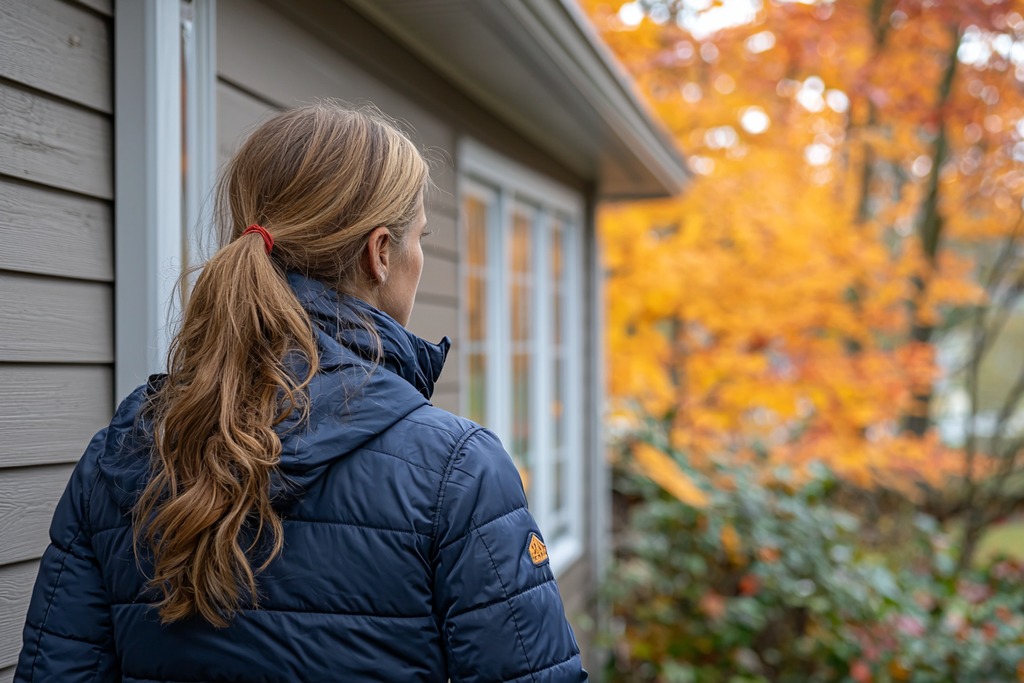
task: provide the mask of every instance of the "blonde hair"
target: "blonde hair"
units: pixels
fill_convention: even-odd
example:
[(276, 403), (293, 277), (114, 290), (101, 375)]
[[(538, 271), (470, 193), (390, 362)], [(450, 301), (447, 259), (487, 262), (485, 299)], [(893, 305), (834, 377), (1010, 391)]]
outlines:
[[(272, 506), (270, 484), (283, 447), (273, 427), (297, 410), (303, 418), (308, 412), (307, 388), (319, 366), (311, 322), (286, 280), (287, 270), (297, 271), (342, 291), (353, 291), (363, 276), (359, 261), (371, 231), (386, 225), (395, 243), (401, 244), (419, 206), (428, 176), (426, 163), (408, 137), (376, 110), (354, 110), (331, 103), (320, 103), (275, 114), (250, 135), (224, 170), (218, 186), (217, 211), (222, 247), (205, 265), (192, 290), (168, 358), (168, 377), (146, 407), (152, 422), (155, 455), (150, 478), (133, 511), (136, 554), (142, 541), (148, 548), (154, 568), (148, 586), (161, 597), (156, 606), (164, 624), (197, 614), (215, 626), (225, 626), (244, 602), (257, 606), (256, 576), (280, 553), (283, 543), (281, 518)], [(275, 239), (270, 255), (259, 235), (241, 235), (249, 224), (263, 225)]]

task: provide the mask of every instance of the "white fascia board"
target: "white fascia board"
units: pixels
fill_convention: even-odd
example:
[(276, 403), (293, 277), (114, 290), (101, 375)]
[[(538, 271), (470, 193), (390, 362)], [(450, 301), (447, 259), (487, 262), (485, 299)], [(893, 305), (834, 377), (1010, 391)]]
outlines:
[(631, 152), (635, 154), (664, 187), (666, 194), (675, 194), (682, 191), (690, 177), (682, 155), (678, 153), (672, 140), (642, 102), (633, 94), (631, 83), (574, 0), (501, 0), (506, 10), (514, 15), (522, 27), (531, 32), (533, 38), (573, 83), (586, 100)]

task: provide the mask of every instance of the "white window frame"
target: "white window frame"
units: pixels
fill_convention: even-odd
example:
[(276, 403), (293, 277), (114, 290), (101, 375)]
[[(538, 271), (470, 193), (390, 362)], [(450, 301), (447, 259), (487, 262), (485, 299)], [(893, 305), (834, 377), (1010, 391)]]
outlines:
[(153, 373), (163, 371), (180, 307), (174, 288), (189, 253), (198, 254), (198, 231), (204, 207), (215, 173), (215, 111), (214, 88), (216, 74), (214, 44), (215, 0), (192, 0), (195, 24), (184, 53), (194, 71), (187, 82), (189, 110), (184, 123), (188, 132), (189, 176), (182, 182), (182, 13), (180, 0), (115, 0), (115, 9), (115, 296), (115, 404)]
[[(564, 385), (565, 444), (564, 497), (565, 533), (555, 537), (546, 537), (552, 569), (557, 576), (581, 557), (583, 549), (583, 495), (584, 487), (582, 366), (581, 311), (585, 301), (582, 295), (584, 202), (581, 195), (553, 180), (503, 156), (472, 139), (461, 139), (457, 150), (459, 219), (460, 287), (467, 282), (466, 263), (468, 243), (462, 198), (472, 196), (497, 200), (487, 223), (487, 367), (486, 424), (507, 444), (511, 444), (511, 366), (509, 318), (510, 296), (507, 279), (509, 253), (505, 247), (517, 201), (537, 209), (531, 239), (534, 280), (531, 320), (533, 351), (531, 363), (531, 418), (530, 507), (545, 535), (560, 519), (555, 516), (553, 482), (554, 472), (550, 369), (553, 363), (550, 336), (550, 289), (545, 286), (551, 271), (548, 249), (554, 215), (562, 219), (565, 296), (565, 370)], [(464, 305), (460, 306), (460, 338), (467, 339), (468, 313)], [(468, 354), (463, 351), (460, 355), (460, 375), (468, 387)], [(461, 391), (462, 413), (468, 412), (468, 390)]]

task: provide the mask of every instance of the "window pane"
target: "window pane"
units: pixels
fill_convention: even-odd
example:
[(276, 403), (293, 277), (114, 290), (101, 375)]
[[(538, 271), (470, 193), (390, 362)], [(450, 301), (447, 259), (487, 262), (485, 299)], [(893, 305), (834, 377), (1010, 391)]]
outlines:
[(565, 507), (567, 497), (565, 494), (568, 483), (566, 480), (566, 465), (564, 461), (563, 452), (557, 449), (554, 454), (555, 461), (554, 466), (553, 489), (554, 493), (553, 510), (560, 510)]
[(566, 413), (565, 378), (566, 366), (565, 359), (559, 355), (555, 355), (553, 364), (551, 382), (552, 395), (551, 399), (550, 414), (552, 422), (553, 445), (555, 449), (562, 449), (566, 441)]
[(531, 237), (533, 218), (533, 212), (525, 207), (517, 207), (514, 212), (510, 250), (512, 272), (518, 274), (526, 274), (530, 272)]
[(487, 283), (482, 273), (472, 273), (468, 274), (467, 301), (468, 333), (470, 342), (484, 342), (486, 337)]
[(530, 407), (531, 379), (530, 375), (531, 365), (531, 359), (527, 353), (515, 353), (512, 359), (512, 432), (511, 453), (521, 471), (525, 471), (524, 478), (524, 483), (529, 481), (528, 473), (531, 466), (530, 448), (531, 442)]
[(559, 283), (563, 280), (564, 264), (564, 225), (560, 220), (556, 219), (552, 227), (551, 240), (551, 250), (552, 278), (554, 282)]
[(466, 352), (468, 376), (466, 380), (465, 396), (466, 416), (480, 424), (488, 424), (488, 340), (488, 295), (490, 275), (487, 252), (489, 211), (490, 205), (486, 199), (472, 194), (466, 194), (462, 200), (462, 215), (467, 243), (465, 278)]
[(463, 208), (466, 225), (468, 248), (468, 267), (473, 268), (487, 268), (487, 220), (488, 206), (486, 202), (477, 197), (471, 195), (464, 198)]
[(487, 357), (481, 353), (473, 353), (468, 355), (468, 368), (469, 372), (468, 383), (468, 394), (467, 417), (479, 424), (483, 424), (486, 420), (487, 406), (487, 385), (486, 381), (487, 373)]
[(510, 298), (510, 329), (512, 342), (526, 342), (530, 340), (532, 332), (532, 282), (530, 264), (532, 216), (522, 209), (517, 209), (514, 214), (509, 252), (510, 266), (509, 276)]
[(564, 261), (564, 232), (559, 221), (552, 226), (550, 251), (551, 265), (549, 289), (552, 297), (552, 342), (557, 349), (563, 344), (565, 322), (563, 318), (565, 312), (564, 301), (566, 290), (564, 279), (565, 266)]

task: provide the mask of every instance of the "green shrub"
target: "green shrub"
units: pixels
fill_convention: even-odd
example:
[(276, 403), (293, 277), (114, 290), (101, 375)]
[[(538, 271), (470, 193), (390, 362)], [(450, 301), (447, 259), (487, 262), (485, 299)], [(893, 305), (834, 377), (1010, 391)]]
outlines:
[(727, 478), (736, 485), (716, 490), (705, 476), (687, 472), (708, 495), (708, 504), (699, 509), (674, 498), (625, 466), (616, 471), (616, 487), (622, 498), (630, 501), (628, 519), (618, 538), (616, 558), (606, 589), (614, 607), (613, 633), (607, 634), (612, 655), (606, 674), (610, 681), (685, 683), (858, 683), (896, 681), (919, 683), (1011, 683), (1024, 673), (1024, 566), (1004, 557), (963, 577), (955, 576), (954, 550), (934, 520), (920, 514), (908, 521), (910, 543), (898, 552), (880, 553), (862, 540), (860, 519), (831, 502), (838, 482), (822, 467), (800, 484), (781, 470), (766, 485), (753, 469), (729, 469)]

